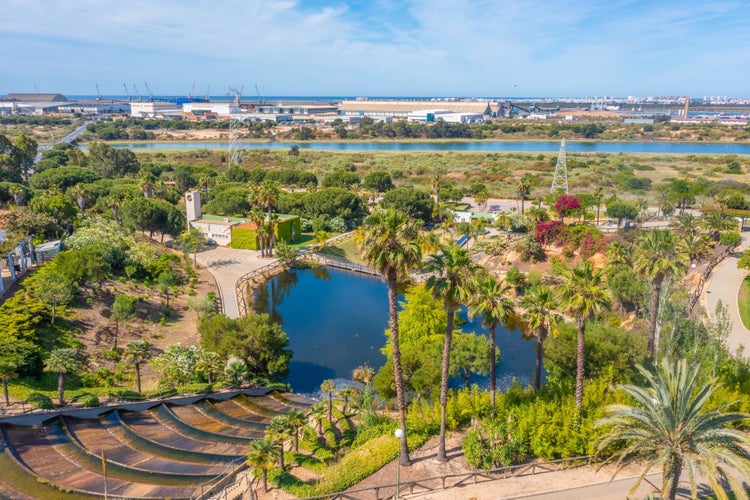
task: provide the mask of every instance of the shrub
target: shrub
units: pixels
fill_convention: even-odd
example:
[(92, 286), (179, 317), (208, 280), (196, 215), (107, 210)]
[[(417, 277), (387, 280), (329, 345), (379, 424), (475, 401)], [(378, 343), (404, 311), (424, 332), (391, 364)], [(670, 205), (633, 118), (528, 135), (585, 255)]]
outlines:
[(469, 431), (463, 442), (463, 449), (467, 463), (475, 468), (488, 469), (506, 466), (523, 461), (526, 457), (528, 452), (526, 444), (518, 439), (517, 435), (511, 432), (511, 419), (496, 419), (480, 422)]
[(99, 407), (100, 403), (99, 398), (94, 394), (87, 393), (83, 393), (76, 397), (76, 401), (77, 401), (84, 407)]
[(39, 393), (33, 393), (27, 398), (26, 402), (37, 408), (42, 409), (54, 409), (54, 405), (49, 397), (43, 394)]

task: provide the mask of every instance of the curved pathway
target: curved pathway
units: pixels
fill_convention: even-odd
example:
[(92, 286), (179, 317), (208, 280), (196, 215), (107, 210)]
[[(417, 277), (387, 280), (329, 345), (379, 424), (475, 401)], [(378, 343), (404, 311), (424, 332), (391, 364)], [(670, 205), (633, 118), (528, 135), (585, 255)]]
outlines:
[[(738, 297), (739, 289), (748, 271), (737, 268), (738, 256), (732, 255), (716, 268), (705, 290), (705, 304), (707, 312), (712, 321), (716, 321), (716, 307), (719, 301), (726, 307), (731, 329), (726, 342), (728, 351), (733, 354), (742, 346), (747, 354), (750, 347), (750, 332), (743, 324), (739, 314)], [(750, 245), (750, 233), (742, 233), (743, 246), (738, 249), (737, 254)]]
[(267, 265), (275, 261), (276, 259), (261, 258), (259, 251), (237, 249), (215, 246), (207, 249), (197, 254), (198, 263), (209, 270), (216, 280), (222, 300), (224, 314), (231, 318), (239, 318), (239, 308), (236, 297), (235, 286), (239, 278), (249, 272)]

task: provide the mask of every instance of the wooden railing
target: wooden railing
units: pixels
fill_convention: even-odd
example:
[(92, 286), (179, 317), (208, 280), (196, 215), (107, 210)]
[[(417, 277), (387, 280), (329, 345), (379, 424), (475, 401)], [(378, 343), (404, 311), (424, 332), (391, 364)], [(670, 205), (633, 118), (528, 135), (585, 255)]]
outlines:
[(386, 484), (306, 498), (309, 500), (336, 500), (340, 499), (353, 500), (385, 500), (396, 497), (396, 492), (398, 488), (398, 497), (403, 498), (407, 495), (411, 495), (436, 491), (473, 484), (494, 481), (511, 477), (517, 477), (563, 470), (591, 464), (591, 457), (583, 456), (543, 462), (535, 462), (487, 470), (481, 470), (458, 474), (451, 474), (431, 477), (417, 480)]
[(721, 251), (714, 256), (714, 258), (710, 261), (701, 275), (699, 282), (689, 300), (686, 314), (689, 316), (697, 313), (697, 309), (696, 307), (701, 296), (706, 283), (707, 283), (710, 278), (715, 267), (725, 259), (732, 254), (732, 248), (728, 247), (724, 247)]
[(235, 291), (240, 317), (244, 317), (248, 313), (251, 302), (250, 295), (250, 282), (256, 278), (264, 275), (279, 268), (282, 264), (277, 260), (276, 260), (260, 268), (253, 270), (239, 278), (235, 285)]

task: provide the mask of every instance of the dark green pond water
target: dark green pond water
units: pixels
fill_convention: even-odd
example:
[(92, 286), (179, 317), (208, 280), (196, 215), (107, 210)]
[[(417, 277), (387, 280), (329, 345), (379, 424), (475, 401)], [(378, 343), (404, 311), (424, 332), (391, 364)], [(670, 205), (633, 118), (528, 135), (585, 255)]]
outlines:
[[(386, 341), (385, 331), (388, 323), (387, 290), (385, 283), (379, 279), (330, 268), (316, 268), (285, 272), (269, 280), (256, 296), (256, 307), (270, 314), (281, 323), (290, 340), (290, 347), (294, 352), (289, 375), (286, 379), (298, 393), (310, 393), (318, 390), (324, 379), (350, 379), (353, 368), (366, 363), (377, 370), (386, 360), (380, 352)], [(508, 386), (514, 377), (526, 383), (533, 377), (535, 362), (534, 342), (523, 340), (519, 332), (510, 333), (500, 326), (495, 333), (501, 357), (497, 372), (499, 388)], [(481, 326), (481, 317), (462, 325), (462, 331), (488, 334)], [(486, 385), (488, 379), (477, 377), (473, 382)], [(463, 381), (455, 380), (453, 385), (459, 386)]]

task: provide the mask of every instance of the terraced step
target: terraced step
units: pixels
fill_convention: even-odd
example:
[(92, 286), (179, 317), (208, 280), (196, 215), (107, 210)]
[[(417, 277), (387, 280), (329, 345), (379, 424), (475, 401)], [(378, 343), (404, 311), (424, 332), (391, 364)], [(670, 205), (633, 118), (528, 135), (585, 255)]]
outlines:
[(232, 399), (232, 400), (246, 408), (251, 412), (265, 417), (272, 418), (279, 415), (284, 415), (287, 411), (277, 411), (262, 403), (260, 400), (264, 398), (271, 401), (271, 398), (261, 397), (249, 397), (244, 395), (240, 395)]
[(106, 424), (99, 420), (87, 419), (64, 418), (63, 422), (68, 433), (86, 451), (96, 456), (101, 454), (101, 449), (105, 452), (108, 461), (135, 469), (148, 471), (180, 474), (184, 476), (198, 475), (203, 476), (209, 475), (214, 476), (222, 473), (225, 467), (208, 463), (198, 464), (179, 460), (175, 457), (167, 458), (154, 454), (147, 453), (128, 445), (117, 437), (117, 427), (110, 419)]
[[(180, 453), (198, 453), (225, 457), (225, 460), (233, 460), (237, 457), (244, 457), (248, 449), (244, 444), (226, 443), (196, 439), (195, 437), (180, 433), (177, 429), (163, 424), (154, 418), (149, 412), (139, 412), (121, 411), (116, 414), (123, 428), (135, 433), (141, 438), (160, 446), (164, 446), (172, 450), (176, 450)], [(106, 418), (114, 418), (115, 411)]]
[(197, 440), (208, 441), (218, 443), (229, 443), (247, 446), (254, 439), (245, 437), (241, 437), (213, 432), (194, 426), (178, 417), (169, 406), (162, 404), (150, 410), (150, 414), (160, 423), (175, 430), (180, 433)]
[(282, 404), (294, 407), (304, 411), (309, 409), (315, 402), (305, 397), (289, 392), (281, 393), (274, 390), (267, 395)]
[[(129, 466), (107, 457), (107, 470), (110, 477), (147, 484), (170, 486), (195, 486), (215, 479), (217, 473), (197, 473), (164, 472), (156, 470), (148, 470), (139, 466), (148, 464), (148, 458), (144, 459), (142, 463), (136, 461), (133, 466)], [(93, 472), (98, 472), (102, 469), (101, 455), (93, 453), (83, 447), (68, 431), (64, 423), (58, 419), (45, 425), (44, 429), (48, 437), (55, 447), (82, 467), (86, 468)], [(195, 464), (184, 464), (193, 468)], [(123, 450), (114, 450), (123, 454)]]
[(213, 401), (212, 404), (220, 411), (232, 417), (251, 422), (255, 422), (260, 424), (264, 427), (270, 422), (271, 417), (258, 414), (259, 413), (253, 411), (248, 407), (240, 403), (237, 398), (238, 397), (224, 401)]
[[(29, 484), (37, 476), (64, 489), (101, 496), (104, 492), (104, 476), (89, 469), (81, 462), (77, 461), (75, 454), (67, 453), (66, 446), (59, 446), (55, 437), (48, 439), (43, 428), (39, 426), (28, 426), (26, 427), (4, 427), (3, 431), (7, 446), (7, 452), (11, 453), (18, 463), (29, 471)], [(151, 484), (143, 484), (134, 479), (126, 480), (112, 476), (108, 467), (107, 489), (110, 495), (115, 496), (147, 498), (190, 498), (195, 491), (195, 487), (162, 486)], [(21, 480), (20, 486), (14, 486), (26, 494), (37, 496), (37, 489)], [(67, 498), (61, 494), (54, 494), (49, 496), (40, 494), (39, 498)], [(3, 481), (8, 481), (12, 476), (3, 474)], [(96, 471), (101, 471), (101, 462), (98, 462)]]
[(207, 416), (225, 424), (248, 431), (250, 435), (258, 438), (262, 438), (264, 434), (266, 426), (264, 423), (250, 421), (235, 417), (221, 411), (214, 403), (207, 401), (202, 401), (194, 405), (197, 409)]
[(220, 421), (201, 410), (198, 405), (189, 405), (187, 406), (170, 406), (170, 410), (182, 421), (194, 427), (218, 434), (229, 436), (247, 438), (247, 437), (254, 438), (257, 436), (248, 436), (250, 430), (233, 425)]
[(293, 408), (289, 405), (287, 405), (277, 400), (270, 396), (260, 396), (256, 397), (251, 398), (256, 404), (265, 408), (278, 415), (287, 413)]

